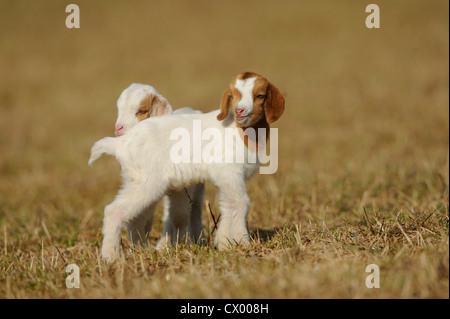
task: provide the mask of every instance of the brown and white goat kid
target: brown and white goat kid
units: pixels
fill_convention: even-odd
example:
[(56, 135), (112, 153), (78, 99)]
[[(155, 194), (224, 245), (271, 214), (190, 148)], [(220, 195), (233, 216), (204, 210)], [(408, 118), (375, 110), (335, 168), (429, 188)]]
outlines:
[[(152, 209), (164, 194), (172, 190), (181, 190), (187, 186), (208, 181), (212, 182), (218, 189), (218, 198), (221, 217), (214, 241), (215, 245), (220, 249), (226, 248), (231, 244), (246, 244), (250, 242), (246, 221), (250, 205), (245, 183), (259, 168), (259, 161), (252, 162), (248, 160), (252, 151), (257, 152), (256, 148), (250, 145), (258, 145), (258, 139), (267, 138), (269, 125), (280, 117), (284, 110), (284, 98), (277, 88), (264, 77), (254, 73), (243, 73), (234, 77), (222, 96), (220, 110), (204, 114), (183, 114), (150, 118), (135, 125), (128, 133), (116, 138), (107, 137), (95, 143), (91, 150), (90, 165), (104, 153), (115, 156), (122, 166), (123, 186), (114, 201), (105, 207), (103, 233), (104, 237), (101, 252), (103, 258), (110, 261), (118, 257), (121, 230), (126, 223), (133, 219), (140, 218), (143, 213), (152, 214)], [(189, 152), (189, 160), (180, 163), (173, 160), (174, 148), (179, 144), (174, 139), (174, 132), (181, 129), (187, 131), (192, 136), (199, 133), (194, 132), (195, 121), (200, 122), (203, 132), (220, 131), (224, 137), (227, 129), (237, 130), (236, 146), (248, 147), (244, 161), (229, 162), (225, 161), (195, 161), (194, 159), (198, 152), (194, 143), (189, 143), (183, 145)], [(200, 152), (205, 149), (219, 151), (223, 160), (226, 154), (235, 151), (228, 149), (230, 145), (214, 138), (211, 142), (202, 141)], [(243, 129), (254, 128), (258, 133), (253, 139), (242, 134)], [(260, 136), (258, 129), (266, 129), (264, 136)], [(150, 207), (149, 211), (143, 212), (144, 207)]]
[[(181, 190), (171, 190), (163, 197), (163, 217), (164, 225), (161, 238), (158, 243), (157, 250), (178, 243), (189, 242), (202, 243), (202, 223), (201, 219), (203, 198), (205, 189), (204, 184), (200, 183)], [(125, 134), (138, 123), (151, 117), (176, 114), (201, 114), (202, 112), (187, 107), (178, 109), (174, 111), (167, 99), (160, 94), (153, 86), (135, 83), (133, 83), (122, 92), (117, 102), (118, 115), (115, 126), (115, 132), (116, 136), (121, 136)], [(147, 235), (151, 229), (153, 217), (153, 212), (138, 214), (135, 219), (130, 220), (127, 224), (127, 231), (131, 240), (135, 245), (139, 243), (145, 244)]]

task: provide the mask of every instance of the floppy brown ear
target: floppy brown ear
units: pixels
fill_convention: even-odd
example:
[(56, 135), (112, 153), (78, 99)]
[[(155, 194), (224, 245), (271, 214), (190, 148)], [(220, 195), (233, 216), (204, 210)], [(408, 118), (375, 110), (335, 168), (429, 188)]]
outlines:
[(221, 121), (225, 119), (228, 116), (230, 108), (231, 100), (231, 92), (229, 88), (227, 88), (223, 93), (220, 106), (220, 112), (217, 117), (218, 120)]
[(267, 97), (265, 107), (265, 111), (266, 119), (269, 124), (274, 122), (280, 118), (284, 111), (285, 99), (281, 93), (273, 84), (269, 83)]
[(173, 112), (172, 108), (168, 101), (163, 97), (159, 96), (154, 96), (152, 101), (151, 104), (151, 109), (150, 116), (154, 116), (171, 115)]

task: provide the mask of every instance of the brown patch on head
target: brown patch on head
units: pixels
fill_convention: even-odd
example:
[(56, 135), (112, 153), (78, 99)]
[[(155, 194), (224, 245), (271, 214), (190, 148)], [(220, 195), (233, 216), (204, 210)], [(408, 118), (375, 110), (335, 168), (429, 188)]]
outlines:
[(159, 116), (167, 114), (170, 114), (172, 110), (167, 100), (159, 96), (150, 93), (145, 96), (140, 102), (140, 106), (136, 114), (136, 118), (140, 121), (144, 120), (150, 117)]
[[(264, 128), (266, 133), (265, 139), (268, 140), (269, 138), (269, 125), (266, 118), (266, 109), (265, 105), (267, 100), (267, 90), (269, 83), (267, 79), (259, 75), (252, 73), (249, 78), (257, 77), (255, 81), (252, 94), (253, 102), (253, 109), (252, 113), (250, 117), (250, 123), (244, 126), (237, 124), (238, 126), (244, 130), (248, 128), (254, 128), (256, 135), (254, 140), (249, 138), (247, 135), (241, 136), (243, 139), (245, 144), (250, 150), (254, 152), (258, 150), (258, 128)], [(238, 101), (232, 110), (237, 106)]]
[[(281, 116), (284, 111), (284, 107), (285, 101), (283, 96), (279, 90), (264, 77), (253, 72), (250, 77), (257, 77), (255, 81), (252, 94), (253, 94), (253, 109), (251, 119), (252, 124), (248, 125), (252, 127), (256, 126), (260, 127), (262, 121), (266, 122), (264, 126), (274, 122)], [(241, 75), (244, 76), (248, 76), (248, 72)]]
[(280, 118), (284, 111), (285, 105), (285, 99), (281, 93), (273, 84), (269, 82), (267, 90), (267, 95), (265, 107), (265, 112), (267, 121), (269, 124), (274, 122)]
[(258, 77), (255, 80), (252, 94), (253, 102), (253, 109), (252, 113), (248, 127), (252, 127), (256, 128), (261, 127), (267, 128), (268, 126), (266, 119), (266, 109), (265, 105), (267, 101), (267, 90), (270, 83), (267, 79), (259, 75), (253, 74)]
[[(235, 88), (236, 79), (243, 80), (256, 77), (252, 93), (253, 103), (253, 109), (251, 114), (249, 123), (245, 125), (239, 125), (237, 122), (237, 126), (245, 130), (247, 128), (251, 127), (257, 130), (259, 128), (266, 128), (267, 139), (268, 137), (269, 129), (269, 124), (277, 120), (283, 114), (285, 101), (280, 91), (264, 77), (258, 74), (250, 72), (246, 72), (240, 74), (233, 78), (229, 86), (223, 93), (221, 102), (220, 113), (217, 117), (218, 120), (223, 120), (228, 116), (230, 109), (232, 109), (234, 118), (237, 115), (235, 110), (242, 97), (242, 96), (239, 90)], [(247, 138), (243, 138), (247, 146), (248, 141)]]
[(137, 118), (139, 122), (146, 119), (150, 117), (152, 103), (151, 102), (154, 96), (152, 95), (154, 94), (149, 94), (140, 102), (140, 106), (136, 114), (136, 118)]
[(236, 77), (232, 79), (231, 83), (227, 89), (223, 92), (221, 100), (220, 108), (220, 112), (217, 118), (220, 121), (224, 120), (228, 115), (231, 107), (234, 110), (237, 104), (242, 97), (241, 93), (236, 89), (234, 85), (236, 81)]
[(225, 119), (228, 116), (230, 108), (232, 95), (231, 92), (230, 88), (228, 88), (223, 92), (220, 105), (220, 112), (217, 117), (218, 120), (221, 121)]
[(254, 77), (263, 77), (258, 74), (251, 72), (246, 72), (239, 74), (237, 77), (238, 79), (243, 80)]

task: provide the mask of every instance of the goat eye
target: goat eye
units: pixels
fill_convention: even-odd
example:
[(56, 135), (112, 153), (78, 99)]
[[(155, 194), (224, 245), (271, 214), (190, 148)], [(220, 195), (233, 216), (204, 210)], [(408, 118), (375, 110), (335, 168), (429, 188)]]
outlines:
[(142, 115), (147, 113), (149, 111), (147, 110), (140, 110), (135, 114), (139, 114)]
[(263, 99), (267, 96), (265, 95), (257, 95), (256, 98)]

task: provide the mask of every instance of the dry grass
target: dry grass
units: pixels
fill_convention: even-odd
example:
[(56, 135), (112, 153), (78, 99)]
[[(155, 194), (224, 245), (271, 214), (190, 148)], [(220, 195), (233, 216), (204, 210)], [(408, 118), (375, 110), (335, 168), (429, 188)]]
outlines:
[[(222, 3), (209, 1), (183, 2), (179, 1), (125, 2), (77, 1), (81, 10), (81, 30), (65, 29), (65, 4), (48, 1), (1, 1), (0, 6), (0, 230), (0, 298), (109, 298), (113, 297), (162, 298), (449, 298), (449, 162), (448, 1), (378, 1), (383, 19), (380, 31), (365, 29), (365, 5), (359, 1), (233, 1)], [(268, 76), (286, 95), (286, 113), (275, 126), (279, 128), (279, 171), (273, 176), (256, 176), (247, 184), (252, 204), (248, 222), (253, 232), (253, 244), (222, 253), (208, 247), (178, 247), (162, 253), (139, 250), (108, 266), (98, 256), (103, 207), (111, 201), (120, 185), (119, 166), (112, 158), (102, 159), (92, 170), (86, 166), (91, 143), (113, 132), (115, 102), (120, 92), (132, 82), (152, 83), (175, 107), (192, 106), (206, 111), (216, 109), (222, 92), (232, 75), (249, 70)], [(65, 288), (65, 266), (75, 262), (81, 269), (81, 289)], [(366, 289), (367, 264), (380, 266), (381, 289)], [(160, 208), (150, 237), (155, 243), (162, 229)], [(213, 231), (213, 220), (206, 209), (202, 218), (207, 232)], [(208, 188), (207, 199), (214, 205), (214, 189)]]

